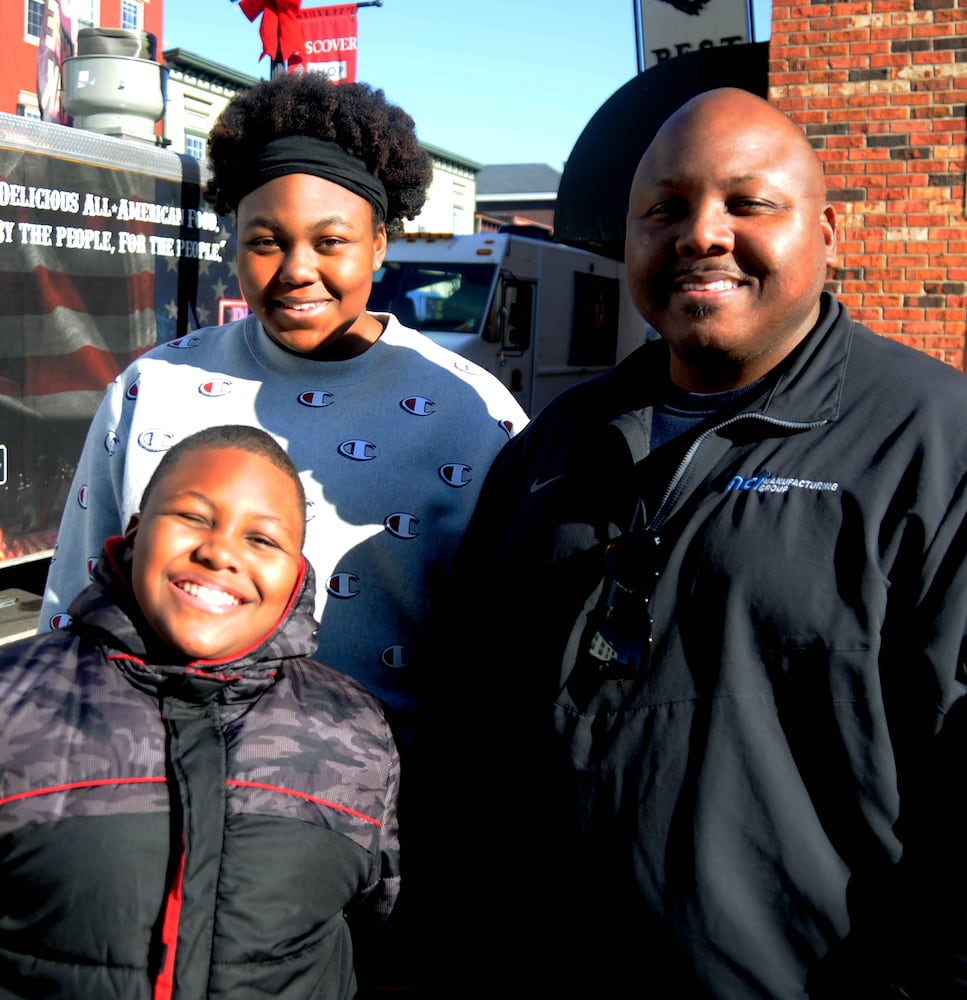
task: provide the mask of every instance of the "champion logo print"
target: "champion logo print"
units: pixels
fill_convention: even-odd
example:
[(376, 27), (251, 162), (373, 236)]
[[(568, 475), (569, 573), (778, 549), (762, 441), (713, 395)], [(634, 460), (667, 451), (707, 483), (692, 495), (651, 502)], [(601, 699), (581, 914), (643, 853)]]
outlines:
[(175, 442), (175, 436), (172, 432), (159, 428), (150, 428), (140, 433), (137, 439), (138, 445), (143, 449), (150, 452), (160, 452), (167, 451)]
[(402, 645), (392, 645), (383, 649), (380, 655), (380, 661), (383, 666), (387, 668), (396, 670), (401, 669), (407, 666), (409, 661), (408, 651), (406, 647)]
[(432, 401), (425, 397), (419, 396), (411, 396), (400, 401), (400, 407), (407, 412), (417, 416), (426, 416), (435, 412), (436, 404)]
[(359, 439), (353, 439), (342, 442), (338, 447), (337, 450), (340, 455), (355, 461), (370, 461), (376, 458), (376, 446), (371, 442)]
[(298, 402), (302, 405), (312, 408), (319, 408), (331, 405), (335, 401), (332, 393), (321, 390), (309, 390), (302, 393), (298, 396)]
[(200, 385), (198, 390), (200, 394), (210, 397), (218, 397), (228, 395), (232, 390), (232, 384), (231, 380), (219, 378), (210, 380), (205, 382)]
[(326, 590), (328, 594), (337, 599), (349, 599), (358, 595), (359, 591), (359, 577), (351, 572), (340, 572), (330, 577), (326, 585)]
[(194, 335), (188, 335), (168, 342), (167, 346), (176, 349), (189, 349), (197, 347), (199, 343), (199, 338)]
[(446, 463), (439, 468), (438, 472), (442, 480), (449, 486), (456, 488), (460, 488), (466, 486), (471, 480), (472, 467), (459, 463)]
[(384, 518), (384, 527), (394, 537), (405, 540), (413, 539), (419, 537), (419, 529), (420, 519), (411, 513), (403, 512), (395, 512)]

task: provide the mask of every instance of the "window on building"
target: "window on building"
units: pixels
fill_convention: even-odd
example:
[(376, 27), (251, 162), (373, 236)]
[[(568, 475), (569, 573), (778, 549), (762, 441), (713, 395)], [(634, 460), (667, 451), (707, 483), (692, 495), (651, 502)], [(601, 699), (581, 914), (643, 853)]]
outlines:
[(198, 160), (204, 160), (206, 156), (206, 136), (195, 133), (185, 132), (185, 151), (187, 155)]
[(143, 25), (143, 4), (138, 0), (122, 0), (121, 9), (121, 28), (128, 30), (141, 30)]
[(17, 95), (16, 102), (16, 114), (21, 117), (32, 119), (41, 119), (42, 117), (39, 106), (36, 90), (30, 91), (24, 89), (20, 89)]
[(77, 30), (91, 28), (95, 27), (97, 23), (97, 13), (96, 0), (73, 0), (71, 8)]
[(28, 38), (38, 40), (38, 42), (42, 34), (44, 11), (45, 5), (43, 0), (26, 0), (25, 21), (26, 29), (25, 33)]

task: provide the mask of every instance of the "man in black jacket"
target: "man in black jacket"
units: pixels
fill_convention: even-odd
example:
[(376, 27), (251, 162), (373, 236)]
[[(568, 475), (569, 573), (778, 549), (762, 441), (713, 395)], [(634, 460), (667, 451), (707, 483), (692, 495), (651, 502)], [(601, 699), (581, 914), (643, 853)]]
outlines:
[(475, 996), (525, 984), (547, 996), (722, 998), (951, 996), (966, 988), (964, 826), (959, 794), (967, 681), (961, 649), (967, 621), (967, 384), (960, 373), (858, 326), (822, 286), (836, 253), (836, 222), (817, 157), (799, 128), (769, 104), (745, 91), (722, 89), (699, 95), (667, 120), (640, 162), (630, 194), (626, 249), (628, 278), (637, 309), (660, 335), (608, 373), (555, 399), (497, 458), (458, 559), (441, 630), (443, 729), (469, 751), (463, 774), (478, 796), (468, 835), (478, 886), (471, 925), (456, 928), (455, 954), (474, 971), (453, 990)]

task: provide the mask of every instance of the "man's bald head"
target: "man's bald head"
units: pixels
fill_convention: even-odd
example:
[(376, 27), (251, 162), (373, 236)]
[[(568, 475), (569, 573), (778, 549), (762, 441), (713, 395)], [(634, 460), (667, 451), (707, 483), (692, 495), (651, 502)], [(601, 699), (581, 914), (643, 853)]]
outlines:
[(800, 127), (776, 107), (751, 92), (738, 88), (725, 87), (704, 92), (691, 99), (670, 115), (659, 129), (644, 155), (642, 162), (647, 160), (651, 152), (660, 149), (660, 143), (680, 141), (683, 134), (702, 136), (710, 131), (712, 123), (723, 119), (731, 123), (734, 135), (738, 141), (752, 142), (759, 131), (767, 132), (771, 141), (781, 141), (786, 155), (800, 159), (804, 175), (809, 181), (809, 193), (826, 200), (826, 185), (821, 161)]

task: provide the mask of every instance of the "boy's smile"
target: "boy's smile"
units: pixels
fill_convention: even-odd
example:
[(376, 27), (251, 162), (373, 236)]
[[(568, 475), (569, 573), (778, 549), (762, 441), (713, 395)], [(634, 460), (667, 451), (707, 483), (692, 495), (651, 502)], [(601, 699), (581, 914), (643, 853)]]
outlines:
[(294, 482), (265, 456), (233, 447), (215, 447), (186, 452), (156, 484), (142, 511), (127, 528), (135, 534), (131, 586), (146, 621), (165, 642), (191, 659), (221, 659), (236, 656), (254, 645), (275, 628), (289, 602), (299, 571), (304, 518)]

